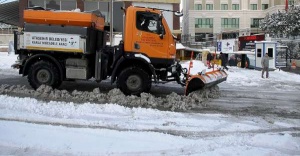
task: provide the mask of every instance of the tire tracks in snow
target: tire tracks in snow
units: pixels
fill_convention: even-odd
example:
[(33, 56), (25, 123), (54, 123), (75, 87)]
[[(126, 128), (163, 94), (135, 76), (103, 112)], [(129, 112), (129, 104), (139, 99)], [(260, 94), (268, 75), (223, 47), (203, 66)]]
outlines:
[[(281, 153), (279, 154), (293, 155), (297, 155), (300, 151), (297, 149), (289, 149), (286, 147), (279, 147), (275, 145), (257, 145), (257, 143), (252, 141), (253, 136), (255, 139), (255, 134), (270, 133), (277, 133), (286, 132), (281, 134), (283, 135), (287, 132), (300, 132), (300, 127), (280, 128), (262, 130), (258, 130), (238, 132), (222, 132), (214, 131), (210, 132), (204, 131), (195, 132), (177, 131), (169, 131), (156, 129), (152, 130), (141, 130), (127, 129), (113, 128), (102, 126), (95, 126), (72, 124), (65, 124), (49, 122), (26, 121), (19, 119), (0, 118), (0, 120), (4, 121), (13, 122), (23, 122), (33, 124), (45, 125), (62, 126), (72, 128), (83, 128), (102, 129), (104, 128), (117, 131), (121, 131), (159, 133), (167, 134), (175, 136), (184, 137), (189, 139), (193, 139), (199, 143), (196, 143), (185, 145), (181, 147), (171, 148), (159, 150), (143, 151), (131, 152), (113, 153), (109, 153), (109, 155), (168, 155), (196, 155), (208, 153), (215, 151), (220, 149), (221, 150), (225, 148), (236, 147), (238, 146), (243, 149), (248, 150), (254, 148), (266, 149), (276, 151)], [(15, 148), (21, 153), (31, 151), (35, 152), (37, 154), (45, 153), (45, 151), (41, 151), (41, 149), (28, 148), (28, 147), (20, 149), (20, 146)], [(212, 139), (213, 137), (224, 137), (223, 141)], [(63, 153), (63, 155), (68, 154), (73, 154), (69, 153)]]
[(167, 134), (175, 136), (179, 136), (193, 139), (200, 138), (215, 137), (219, 137), (229, 135), (233, 135), (252, 134), (273, 133), (278, 133), (280, 134), (284, 132), (287, 132), (299, 137), (300, 131), (300, 127), (277, 128), (263, 129), (252, 130), (242, 131), (216, 131), (218, 130), (212, 131), (195, 131), (173, 130), (168, 130), (156, 128), (150, 129), (137, 129), (123, 128), (116, 126), (108, 126), (92, 125), (88, 125), (71, 123), (57, 122), (53, 122), (34, 120), (28, 120), (13, 118), (7, 118), (1, 117), (0, 120), (5, 121), (16, 122), (20, 122), (33, 124), (46, 125), (58, 126), (62, 126), (70, 128), (80, 128), (99, 129), (103, 129), (119, 131), (143, 132), (151, 132)]

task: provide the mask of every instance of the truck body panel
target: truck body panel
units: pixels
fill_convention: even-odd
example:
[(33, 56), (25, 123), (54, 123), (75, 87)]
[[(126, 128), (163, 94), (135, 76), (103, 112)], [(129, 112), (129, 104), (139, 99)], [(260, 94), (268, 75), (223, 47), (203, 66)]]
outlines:
[(24, 32), (24, 34), (20, 37), (24, 37), (24, 43), (20, 45), (20, 49), (36, 50), (49, 51), (71, 52), (79, 53), (83, 53), (87, 50), (85, 50), (86, 43), (85, 39), (80, 39), (80, 35), (74, 34), (61, 34), (55, 33), (35, 32)]
[(99, 30), (104, 30), (105, 21), (104, 17), (101, 17), (101, 15), (94, 14), (81, 12), (63, 11), (56, 11), (36, 10), (24, 10), (24, 21), (28, 23), (43, 24), (64, 25), (78, 26), (85, 27), (94, 27)]

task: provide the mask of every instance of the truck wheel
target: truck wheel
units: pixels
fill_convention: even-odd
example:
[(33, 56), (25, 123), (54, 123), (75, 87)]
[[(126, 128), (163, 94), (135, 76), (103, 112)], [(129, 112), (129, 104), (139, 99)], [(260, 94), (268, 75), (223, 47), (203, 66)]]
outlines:
[(143, 92), (149, 92), (149, 91), (151, 88), (151, 79), (148, 73), (142, 69), (137, 67), (128, 67), (130, 68), (125, 68), (119, 75), (117, 81), (117, 86), (124, 94), (129, 95), (138, 95), (138, 96)]
[(29, 70), (28, 75), (28, 81), (32, 88), (36, 89), (43, 84), (56, 88), (60, 85), (62, 81), (61, 81), (59, 76), (59, 72), (56, 66), (50, 62), (46, 61), (39, 61), (35, 63), (34, 63)]

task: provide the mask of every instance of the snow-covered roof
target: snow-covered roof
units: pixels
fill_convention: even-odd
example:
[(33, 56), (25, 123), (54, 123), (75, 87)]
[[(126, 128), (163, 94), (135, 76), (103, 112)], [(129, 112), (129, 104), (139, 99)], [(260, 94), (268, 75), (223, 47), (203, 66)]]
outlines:
[(183, 45), (180, 43), (176, 43), (176, 49), (179, 50), (184, 50), (196, 52), (210, 51), (210, 49), (203, 49), (195, 48), (187, 47)]
[[(255, 55), (255, 52), (247, 51), (236, 51), (232, 52), (224, 52), (222, 53), (229, 54), (242, 54)], [(221, 52), (216, 52), (219, 53)]]

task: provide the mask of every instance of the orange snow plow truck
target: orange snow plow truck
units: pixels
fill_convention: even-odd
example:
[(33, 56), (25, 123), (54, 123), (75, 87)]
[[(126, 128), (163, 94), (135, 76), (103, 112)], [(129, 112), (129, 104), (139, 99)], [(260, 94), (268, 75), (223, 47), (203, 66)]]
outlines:
[[(182, 68), (178, 61), (175, 61), (176, 51), (176, 42), (164, 18), (162, 13), (168, 10), (130, 6), (124, 10), (125, 17), (124, 24), (123, 40), (116, 46), (106, 46), (107, 33), (104, 29), (104, 18), (99, 11), (89, 12), (52, 11), (40, 9), (41, 7), (24, 10), (24, 26), (22, 30), (14, 33), (15, 52), (19, 55), (18, 61), (12, 66), (19, 69), (19, 73), (28, 77), (28, 81), (32, 88), (36, 89), (43, 84), (58, 88), (63, 81), (82, 80), (88, 80), (92, 78), (98, 82), (110, 78), (111, 84), (116, 83), (116, 85), (125, 95), (138, 95), (143, 92), (149, 92), (151, 88), (152, 83), (163, 83), (175, 81), (185, 87), (186, 95), (191, 92), (199, 89), (211, 86), (226, 80), (227, 74), (221, 70), (195, 75), (187, 75), (187, 68)], [(176, 16), (179, 12), (172, 11)]]

